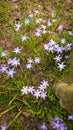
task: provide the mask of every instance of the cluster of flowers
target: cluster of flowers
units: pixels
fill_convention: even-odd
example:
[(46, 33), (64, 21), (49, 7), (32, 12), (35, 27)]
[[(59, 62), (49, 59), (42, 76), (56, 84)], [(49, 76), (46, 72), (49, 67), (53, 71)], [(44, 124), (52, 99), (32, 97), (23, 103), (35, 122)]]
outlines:
[[(64, 124), (62, 119), (58, 117), (54, 117), (56, 118), (53, 118), (52, 123), (51, 121), (52, 127), (53, 129), (58, 130), (67, 130), (67, 127), (65, 127), (65, 124)], [(45, 123), (44, 121), (43, 123), (40, 127), (41, 130), (48, 130), (48, 128)], [(68, 115), (68, 120), (73, 120), (73, 115)]]
[[(53, 18), (55, 17), (51, 18), (51, 21), (50, 19), (46, 20), (42, 18), (41, 17), (34, 20), (34, 16), (40, 13), (38, 10), (35, 10), (33, 14), (29, 14), (28, 16), (29, 17), (25, 19), (24, 22), (25, 23), (19, 23), (21, 22), (15, 23), (14, 27), (16, 31), (20, 31), (20, 29), (22, 26), (23, 25), (28, 26), (26, 25), (30, 25), (31, 19), (35, 24), (36, 26), (36, 24), (39, 25), (40, 23), (40, 28), (38, 25), (38, 27), (34, 29), (34, 36), (37, 36), (38, 37), (42, 35), (43, 34), (50, 33), (51, 34), (55, 32), (51, 31), (50, 32), (50, 28), (49, 29), (48, 31), (47, 27), (50, 27), (53, 25), (53, 23), (57, 22), (57, 19)], [(25, 34), (21, 36), (22, 42), (28, 39), (29, 37), (29, 36)], [(57, 29), (58, 32), (59, 30), (59, 32), (63, 30), (63, 25), (60, 24)], [(73, 33), (71, 31), (67, 32), (71, 35), (73, 35)]]
[(60, 130), (67, 130), (67, 127), (65, 127), (65, 124), (64, 124), (62, 119), (58, 117), (55, 117), (54, 119), (53, 117), (52, 124), (53, 129)]
[[(15, 69), (19, 64), (20, 66), (20, 60), (15, 57), (13, 58), (9, 58), (7, 62), (7, 64), (2, 64), (0, 67), (0, 72), (5, 73), (12, 78), (13, 78), (13, 74), (16, 73), (15, 70)], [(33, 64), (35, 63), (39, 64), (40, 63), (40, 59), (41, 58), (37, 57), (33, 60), (32, 58), (27, 59), (28, 63), (27, 65), (26, 63), (26, 68), (29, 69), (31, 69)], [(17, 47), (18, 48), (16, 48), (12, 51), (16, 54), (21, 53), (21, 49)], [(1, 57), (6, 57), (7, 55), (7, 53), (3, 51), (1, 54)], [(12, 68), (13, 67), (15, 68)]]
[[(57, 18), (56, 20), (54, 17), (50, 20), (51, 19), (46, 20), (40, 17), (40, 18), (35, 19), (35, 20), (36, 21), (32, 21), (36, 24), (34, 25), (38, 24), (39, 25), (40, 23), (40, 27), (39, 27), (35, 29), (33, 30), (35, 30), (34, 35), (35, 36), (39, 37), (40, 36), (43, 34), (49, 33), (52, 34), (55, 32), (51, 31), (50, 32), (50, 28), (49, 29), (48, 31), (47, 27), (50, 27), (53, 25), (53, 23), (57, 22)], [(34, 18), (33, 17), (40, 13), (37, 9), (36, 11), (35, 9), (34, 14), (29, 14), (27, 19), (24, 20), (24, 23), (15, 23), (14, 27), (16, 31), (20, 31), (21, 26), (23, 25), (27, 26), (25, 25), (30, 25), (31, 20), (34, 20)], [(30, 37), (28, 36), (26, 34), (21, 36), (22, 42), (28, 39)], [(63, 25), (60, 24), (57, 29), (58, 33), (59, 32), (63, 30)], [(73, 36), (73, 32), (72, 31), (68, 31), (68, 34), (72, 36)]]
[[(57, 117), (55, 117), (54, 119), (53, 117), (52, 124), (52, 128), (56, 130), (67, 130), (67, 126), (66, 128), (63, 122), (62, 124), (63, 120), (61, 118)], [(43, 123), (40, 127), (41, 130), (48, 130), (48, 128), (45, 123), (44, 121)], [(7, 124), (6, 123), (0, 126), (0, 130), (6, 130), (7, 128)], [(68, 120), (73, 120), (73, 115), (68, 115)]]
[(31, 69), (33, 64), (35, 63), (39, 64), (40, 63), (40, 59), (41, 58), (37, 57), (33, 60), (32, 58), (27, 59), (26, 69), (27, 67), (27, 69)]
[(29, 86), (23, 86), (23, 88), (21, 90), (22, 95), (27, 94), (31, 94), (35, 97), (37, 98), (35, 99), (41, 98), (45, 100), (45, 99), (47, 96), (47, 94), (45, 90), (47, 86), (49, 86), (48, 82), (44, 80), (42, 82), (41, 80), (40, 86), (39, 84), (38, 89), (36, 89), (32, 86), (27, 87)]
[[(11, 59), (10, 57), (7, 61), (7, 64), (2, 64), (0, 67), (0, 72), (5, 73), (12, 78), (13, 78), (13, 74), (16, 73), (15, 70), (15, 69), (19, 64), (20, 66), (20, 63), (19, 58), (18, 60), (15, 56), (14, 58)], [(18, 48), (16, 48), (12, 51), (16, 54), (20, 53), (21, 51), (21, 49), (17, 47)], [(1, 54), (1, 57), (6, 57), (7, 55), (7, 53), (3, 51)]]
[(73, 45), (73, 40), (72, 42), (67, 44), (66, 41), (65, 37), (64, 39), (63, 37), (60, 42), (61, 45), (57, 44), (53, 39), (50, 40), (48, 44), (44, 44), (44, 48), (46, 52), (46, 54), (52, 53), (53, 54), (57, 56), (54, 57), (54, 61), (55, 60), (60, 71), (62, 71), (66, 66), (62, 60), (63, 59), (65, 58), (67, 61), (69, 59), (69, 55), (65, 55), (65, 57), (63, 57), (64, 51), (66, 53), (70, 51), (71, 51), (71, 49)]

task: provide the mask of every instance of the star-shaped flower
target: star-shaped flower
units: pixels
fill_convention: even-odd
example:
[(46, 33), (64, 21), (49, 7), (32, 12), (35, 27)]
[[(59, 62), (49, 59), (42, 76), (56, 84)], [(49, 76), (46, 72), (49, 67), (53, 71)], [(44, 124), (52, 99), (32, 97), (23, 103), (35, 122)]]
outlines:
[(19, 65), (20, 65), (19, 59), (17, 59), (15, 58), (17, 57), (13, 58), (13, 62), (14, 63), (10, 64), (16, 67)]
[(34, 90), (34, 94), (33, 94), (36, 98), (37, 99), (41, 96), (41, 92), (38, 90)]
[(29, 19), (25, 19), (24, 21), (25, 25), (29, 25), (30, 24), (30, 20)]
[(34, 60), (35, 63), (40, 63), (40, 58), (38, 57), (37, 56)]
[(48, 129), (44, 122), (43, 123), (40, 127), (41, 130), (48, 130)]
[(24, 35), (22, 35), (22, 42), (29, 38), (28, 36)]
[(32, 64), (26, 64), (26, 68), (29, 69), (33, 68), (32, 67)]
[(12, 64), (13, 63), (13, 59), (9, 58), (7, 62), (8, 64)]
[(23, 25), (19, 23), (17, 25), (16, 22), (14, 26), (16, 31), (20, 31), (20, 27)]
[(44, 89), (46, 86), (49, 86), (48, 82), (44, 80), (40, 82), (42, 83), (39, 85), (43, 85)]
[(14, 49), (13, 52), (17, 54), (20, 53), (21, 53), (21, 49), (18, 47)]
[(1, 66), (0, 70), (2, 73), (6, 72), (8, 68), (6, 64), (5, 64)]
[(16, 67), (19, 65), (20, 65), (19, 59), (16, 59), (16, 57), (12, 59), (9, 58), (8, 63), (8, 64), (12, 64), (11, 65)]
[(64, 48), (57, 45), (56, 45), (54, 49), (55, 51), (56, 52), (58, 53), (56, 54), (62, 53)]
[(30, 59), (27, 59), (28, 63), (30, 64), (34, 63), (33, 59), (32, 58), (28, 58)]
[(13, 78), (13, 74), (17, 72), (14, 71), (14, 68), (13, 68), (11, 69), (10, 69), (6, 71), (7, 75), (11, 77), (12, 78)]
[(43, 91), (44, 93), (44, 89), (47, 87), (44, 87), (41, 83), (40, 86), (37, 87), (41, 90), (39, 91)]
[(58, 67), (60, 70), (61, 71), (67, 66), (63, 64), (65, 63), (61, 62), (63, 63), (58, 63)]
[(41, 91), (41, 96), (40, 97), (44, 99), (44, 101), (47, 96), (47, 93), (43, 91), (42, 93)]
[(28, 94), (29, 90), (28, 86), (23, 86), (23, 88), (21, 90), (22, 95), (27, 94)]
[(72, 44), (69, 44), (65, 46), (65, 51), (71, 51), (72, 47)]
[(60, 62), (62, 58), (59, 54), (58, 57), (57, 55), (54, 59), (57, 61), (55, 62)]
[(73, 120), (73, 115), (68, 115), (68, 120)]
[(34, 87), (33, 86), (29, 86), (28, 90), (28, 94), (29, 93), (33, 94), (34, 92)]
[(5, 124), (1, 125), (1, 129), (0, 130), (6, 130), (7, 128), (6, 122)]

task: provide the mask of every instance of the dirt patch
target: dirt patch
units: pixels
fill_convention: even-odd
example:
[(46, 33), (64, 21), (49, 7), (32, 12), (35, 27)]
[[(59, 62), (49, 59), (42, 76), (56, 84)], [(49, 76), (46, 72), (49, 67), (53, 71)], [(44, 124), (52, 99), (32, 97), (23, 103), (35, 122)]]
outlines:
[(5, 50), (10, 50), (8, 51), (12, 50), (13, 46), (11, 43), (6, 40), (0, 40), (0, 48), (3, 48)]

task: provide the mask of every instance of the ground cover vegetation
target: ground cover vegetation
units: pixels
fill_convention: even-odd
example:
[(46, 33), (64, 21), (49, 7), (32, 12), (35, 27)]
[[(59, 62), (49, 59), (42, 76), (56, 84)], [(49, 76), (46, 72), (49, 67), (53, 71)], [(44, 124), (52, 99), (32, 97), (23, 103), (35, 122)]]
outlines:
[(72, 7), (72, 3), (64, 2), (57, 0), (55, 2), (51, 1), (40, 1), (18, 0), (0, 0), (0, 34), (1, 32), (0, 39), (0, 130), (54, 130), (52, 129), (59, 130), (73, 130), (73, 115), (70, 115), (67, 111), (60, 107), (59, 102), (54, 93), (52, 89), (53, 84), (59, 80), (64, 80), (65, 74), (66, 76), (69, 72), (70, 58), (70, 54), (72, 50), (73, 44), (73, 33), (72, 24), (73, 20)]

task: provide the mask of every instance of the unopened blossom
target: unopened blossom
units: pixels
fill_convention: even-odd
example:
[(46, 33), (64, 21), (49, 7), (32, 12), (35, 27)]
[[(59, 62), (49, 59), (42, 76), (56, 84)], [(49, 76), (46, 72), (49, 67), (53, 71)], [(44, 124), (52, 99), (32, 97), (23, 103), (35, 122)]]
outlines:
[(44, 122), (43, 123), (40, 127), (41, 130), (48, 130), (48, 129)]
[(40, 17), (38, 20), (37, 18), (35, 22), (37, 23), (40, 23), (41, 21)]
[(36, 31), (34, 35), (38, 37), (42, 34), (41, 33), (37, 31), (37, 33)]
[(64, 68), (65, 70), (66, 65), (64, 65), (63, 61), (62, 63), (58, 63), (58, 67), (61, 72)]
[(28, 94), (29, 90), (28, 92), (29, 89), (28, 86), (23, 86), (21, 90), (22, 95), (27, 94)]
[(51, 22), (50, 21), (49, 19), (48, 21), (48, 26), (52, 26)]
[(32, 64), (26, 64), (26, 68), (29, 69), (33, 68), (32, 67)]
[(43, 30), (42, 33), (43, 34), (45, 34), (49, 32), (47, 30)]
[(34, 11), (35, 15), (39, 14), (39, 12), (40, 11), (36, 10)]
[(29, 37), (25, 35), (21, 35), (23, 36), (20, 38), (22, 38), (22, 42), (28, 39)]
[(62, 38), (61, 41), (62, 44), (65, 44), (66, 43), (66, 39), (64, 38)]
[(33, 14), (29, 14), (28, 17), (31, 18), (33, 17)]
[(44, 44), (44, 48), (47, 52), (49, 49), (49, 48), (48, 44)]
[(65, 55), (65, 59), (69, 60), (68, 59), (71, 57), (69, 55)]
[(4, 57), (8, 54), (6, 52), (2, 52), (1, 55), (3, 57)]
[(34, 60), (35, 63), (40, 63), (40, 58), (38, 57), (37, 56)]
[(52, 19), (52, 22), (56, 22), (58, 20), (56, 19)]
[(45, 31), (46, 27), (45, 25), (41, 25), (42, 29), (44, 29)]
[(59, 25), (57, 29), (58, 31), (62, 31), (63, 29), (63, 25)]
[(15, 72), (16, 73), (13, 67), (12, 69), (10, 69), (6, 71), (7, 75), (11, 77), (12, 79)]
[(42, 31), (41, 28), (36, 28), (36, 32), (42, 33), (40, 32)]
[(21, 53), (21, 49), (19, 47), (15, 47), (17, 48), (14, 48), (13, 52), (17, 54), (20, 53)]
[(71, 36), (73, 36), (73, 32), (72, 31), (68, 31), (68, 34)]

